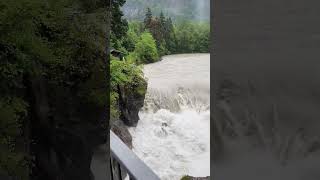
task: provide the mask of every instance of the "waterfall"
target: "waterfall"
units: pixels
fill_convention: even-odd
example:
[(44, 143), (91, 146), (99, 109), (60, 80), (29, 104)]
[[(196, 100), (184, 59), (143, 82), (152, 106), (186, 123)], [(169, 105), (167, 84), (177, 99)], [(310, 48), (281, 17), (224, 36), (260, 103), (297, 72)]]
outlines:
[(170, 180), (179, 179), (185, 175), (190, 175), (198, 177), (210, 176), (210, 77), (210, 55), (206, 54), (192, 54), (190, 55), (177, 55), (164, 57), (162, 61), (145, 66), (144, 72), (148, 80), (148, 88), (144, 106), (140, 112), (140, 120), (136, 128), (128, 128), (133, 137), (133, 151), (164, 180)]

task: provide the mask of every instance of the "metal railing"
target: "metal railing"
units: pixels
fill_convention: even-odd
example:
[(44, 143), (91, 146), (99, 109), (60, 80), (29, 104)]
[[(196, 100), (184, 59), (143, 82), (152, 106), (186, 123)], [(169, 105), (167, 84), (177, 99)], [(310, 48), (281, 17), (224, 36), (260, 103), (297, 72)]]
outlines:
[(110, 141), (111, 159), (110, 163), (111, 171), (111, 180), (123, 180), (125, 177), (127, 173), (128, 175), (130, 180), (160, 180), (160, 178), (143, 162), (117, 137), (111, 130), (110, 132)]

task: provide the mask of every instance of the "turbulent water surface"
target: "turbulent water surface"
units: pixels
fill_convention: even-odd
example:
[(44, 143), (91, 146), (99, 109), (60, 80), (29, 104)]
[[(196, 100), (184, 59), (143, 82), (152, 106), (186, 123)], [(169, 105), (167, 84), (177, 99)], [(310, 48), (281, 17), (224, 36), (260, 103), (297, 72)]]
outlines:
[(210, 54), (185, 54), (181, 55), (164, 56), (162, 61), (144, 66), (144, 73), (148, 80), (148, 88), (144, 106), (140, 113), (140, 120), (137, 127), (131, 128), (129, 130), (133, 137), (134, 152), (164, 180), (172, 180), (179, 179), (184, 175), (190, 175), (198, 177), (210, 176), (210, 91)]

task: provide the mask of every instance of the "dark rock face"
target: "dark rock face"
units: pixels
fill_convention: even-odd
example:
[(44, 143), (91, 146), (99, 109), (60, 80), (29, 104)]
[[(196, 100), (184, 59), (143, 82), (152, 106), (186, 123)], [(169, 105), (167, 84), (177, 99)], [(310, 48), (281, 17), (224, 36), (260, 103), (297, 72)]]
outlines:
[(146, 80), (141, 77), (137, 77), (140, 79), (136, 79), (135, 83), (130, 84), (123, 86), (118, 86), (119, 100), (118, 99), (119, 109), (120, 115), (119, 120), (112, 120), (111, 123), (111, 129), (127, 146), (131, 149), (133, 148), (132, 141), (132, 137), (130, 133), (127, 128), (129, 126), (136, 126), (138, 122), (139, 118), (138, 114), (141, 108), (143, 107), (144, 103), (145, 96), (147, 88), (147, 84)]
[(147, 87), (147, 82), (142, 78), (135, 84), (122, 87), (118, 86), (119, 97), (119, 101), (120, 119), (128, 126), (136, 126), (138, 122), (139, 118), (138, 114), (141, 108), (143, 107), (144, 103), (145, 95)]
[(119, 97), (118, 104), (119, 104), (118, 108), (120, 115), (119, 120), (115, 119), (110, 121), (111, 125), (111, 129), (127, 146), (131, 149), (133, 148), (132, 137), (130, 133), (127, 128), (129, 126), (136, 126), (139, 120), (138, 114), (140, 110), (143, 106), (146, 92), (147, 88), (147, 83), (145, 79), (141, 77), (136, 77), (134, 83), (128, 84), (124, 86), (118, 86), (118, 91)]
[[(98, 82), (105, 85), (106, 79), (95, 79), (98, 77), (104, 77), (98, 71), (94, 71), (95, 73), (88, 79), (74, 88), (69, 88), (62, 86), (49, 84), (43, 77), (30, 78), (30, 93), (33, 99), (31, 108), (32, 114), (31, 129), (33, 142), (31, 146), (31, 152), (35, 158), (34, 161), (35, 166), (32, 171), (32, 179), (37, 180), (45, 179), (50, 180), (62, 179), (63, 180), (93, 180), (94, 176), (90, 167), (94, 149), (100, 145), (105, 144), (108, 138), (107, 129), (107, 100), (102, 103), (87, 100), (87, 94), (93, 94), (90, 82)], [(101, 88), (106, 89), (105, 87), (100, 85)], [(99, 94), (94, 95), (99, 96)]]
[(131, 150), (133, 146), (132, 143), (132, 137), (130, 133), (127, 128), (127, 126), (122, 122), (124, 121), (118, 120), (114, 122), (111, 128), (111, 130), (126, 144)]

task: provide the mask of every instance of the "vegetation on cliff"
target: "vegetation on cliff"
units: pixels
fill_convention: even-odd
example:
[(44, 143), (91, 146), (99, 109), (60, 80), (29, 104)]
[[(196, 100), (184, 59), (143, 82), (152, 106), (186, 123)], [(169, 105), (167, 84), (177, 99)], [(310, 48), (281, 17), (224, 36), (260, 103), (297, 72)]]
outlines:
[(120, 61), (112, 57), (110, 67), (112, 75), (111, 76), (111, 92), (110, 96), (111, 104), (110, 102), (111, 109), (110, 113), (112, 121), (118, 118), (119, 118), (120, 114), (119, 109), (119, 105), (120, 87), (125, 87), (131, 90), (135, 90), (136, 91), (144, 97), (145, 91), (146, 91), (146, 87), (139, 88), (141, 83), (142, 85), (145, 81), (142, 75), (142, 71), (141, 67), (136, 65), (133, 63), (126, 62), (124, 61)]

